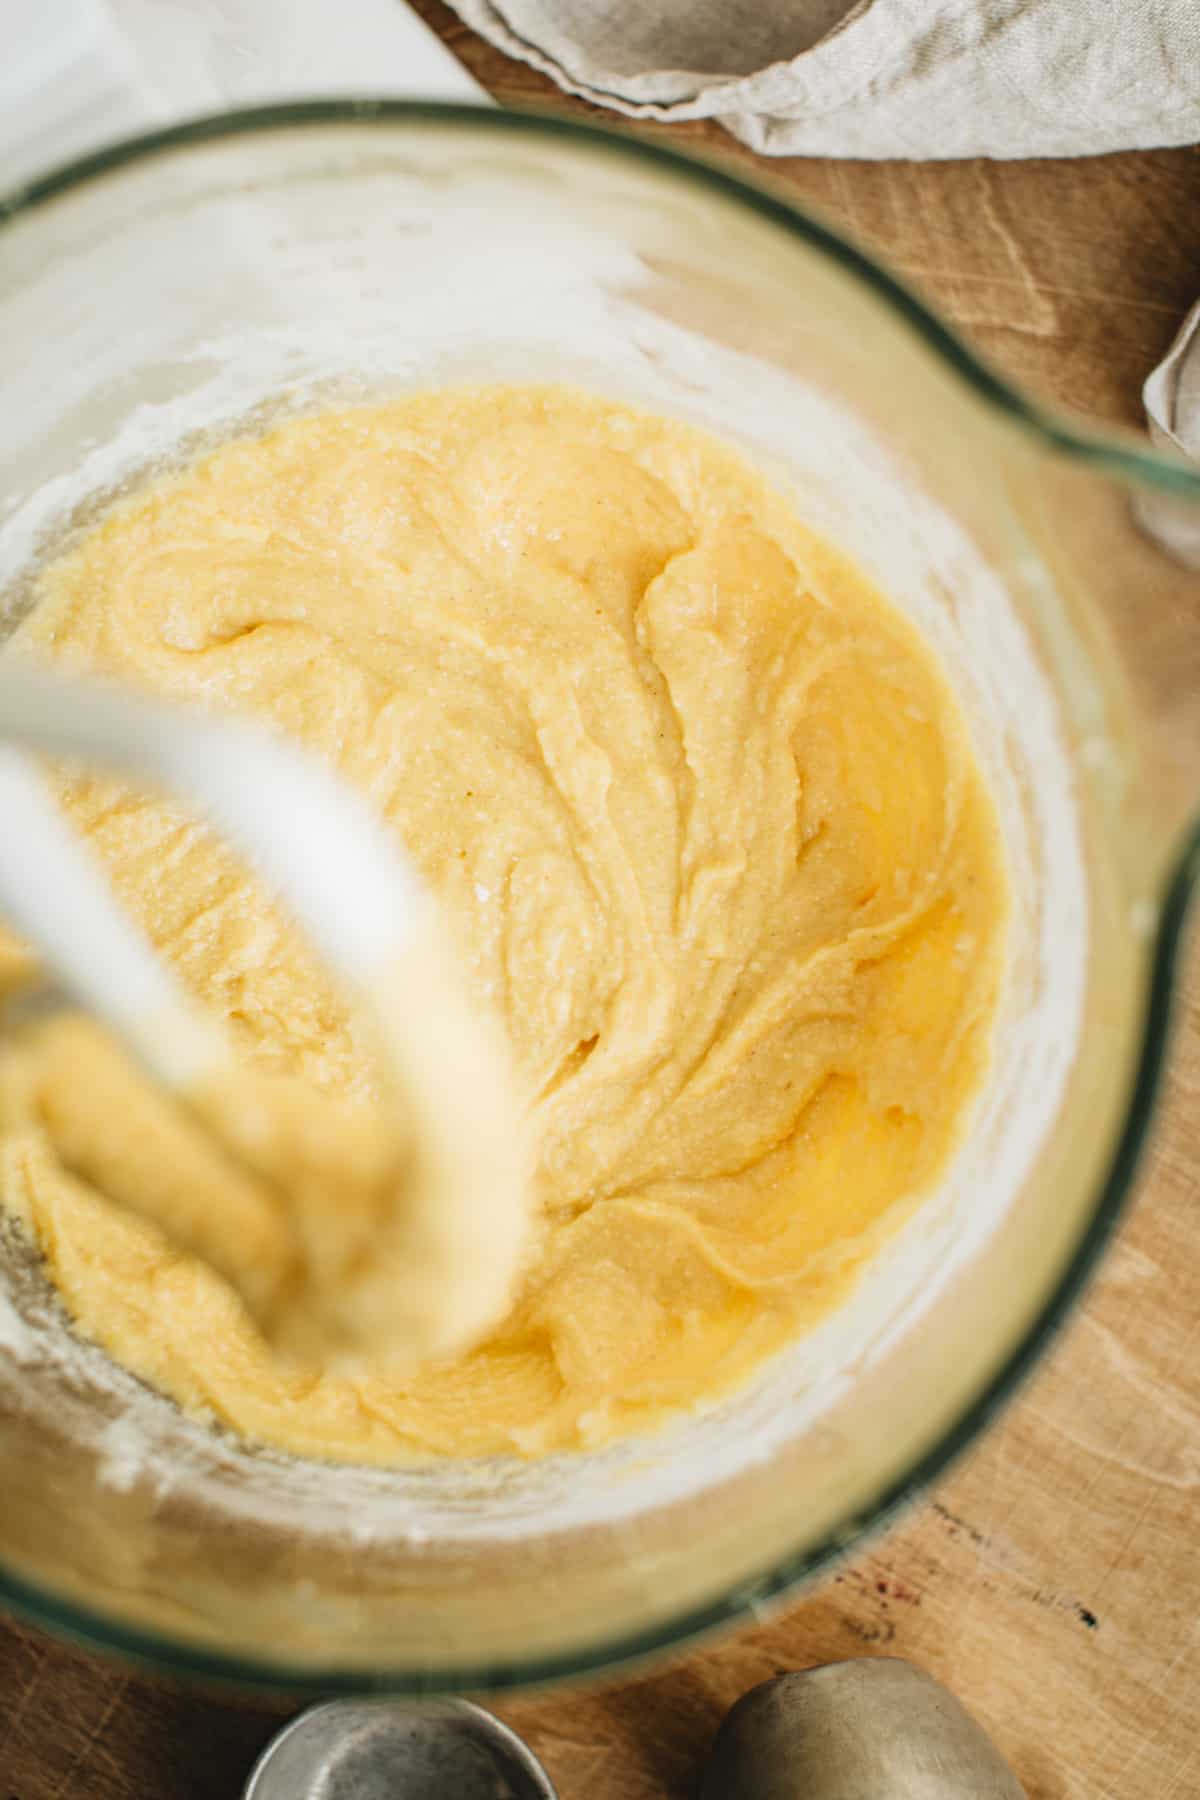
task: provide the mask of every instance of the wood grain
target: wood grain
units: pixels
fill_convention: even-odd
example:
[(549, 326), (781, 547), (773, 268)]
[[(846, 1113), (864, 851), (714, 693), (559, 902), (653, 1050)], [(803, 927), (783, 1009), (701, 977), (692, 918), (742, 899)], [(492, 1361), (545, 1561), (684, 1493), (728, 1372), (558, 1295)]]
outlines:
[[(1085, 1306), (1007, 1416), (920, 1511), (777, 1619), (624, 1684), (499, 1704), (497, 1709), (533, 1742), (566, 1800), (685, 1800), (723, 1711), (748, 1687), (780, 1669), (870, 1653), (907, 1655), (947, 1682), (987, 1726), (1035, 1800), (1180, 1800), (1200, 1793), (1200, 1742), (1191, 1701), (1200, 1628), (1200, 1356), (1195, 1351), (1200, 1302), (1200, 954), (1191, 957), (1165, 1102), (1136, 1205)], [(1138, 422), (1140, 384), (1200, 287), (1200, 152), (1184, 150), (1055, 163), (911, 165), (797, 161), (772, 163), (772, 172), (915, 281), (978, 346), (1025, 384), (1104, 420)], [(15, 1627), (0, 1627), (0, 1799), (230, 1800), (282, 1710), (172, 1690)], [(546, 81), (475, 40), (437, 0), (418, 0), (418, 9), (501, 101), (543, 102), (551, 92)], [(675, 127), (668, 136), (745, 156), (712, 127)]]

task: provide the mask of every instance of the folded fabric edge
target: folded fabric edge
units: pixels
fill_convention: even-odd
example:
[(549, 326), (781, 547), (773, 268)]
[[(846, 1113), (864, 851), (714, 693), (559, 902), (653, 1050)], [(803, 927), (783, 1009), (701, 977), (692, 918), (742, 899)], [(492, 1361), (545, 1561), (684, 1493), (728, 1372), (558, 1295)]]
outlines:
[[(1188, 313), (1168, 351), (1146, 379), (1142, 393), (1151, 440), (1158, 449), (1183, 455), (1200, 467), (1200, 403), (1195, 420), (1184, 422), (1179, 415), (1179, 398), (1183, 372), (1193, 358), (1200, 360), (1200, 300)], [(1154, 538), (1188, 566), (1200, 569), (1200, 512), (1164, 496), (1138, 495), (1133, 509), (1140, 525)]]

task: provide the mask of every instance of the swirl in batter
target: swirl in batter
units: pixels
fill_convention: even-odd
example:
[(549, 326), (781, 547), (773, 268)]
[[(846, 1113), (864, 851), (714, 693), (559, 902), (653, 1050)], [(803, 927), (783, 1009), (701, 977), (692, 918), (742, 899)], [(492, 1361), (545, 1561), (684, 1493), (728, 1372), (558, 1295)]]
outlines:
[[(325, 754), (387, 817), (443, 902), (479, 1006), (498, 1012), (511, 1038), (537, 1150), (535, 1238), (508, 1318), (473, 1351), (408, 1374), (314, 1375), (273, 1357), (230, 1287), (118, 1202), (140, 1183), (183, 1180), (221, 1217), (223, 1182), (200, 1132), (159, 1094), (121, 1087), (100, 1034), (31, 1027), (7, 1046), (0, 1071), (0, 1197), (42, 1244), (48, 1271), (80, 1329), (183, 1405), (208, 1408), (237, 1431), (305, 1455), (385, 1463), (427, 1454), (539, 1453), (643, 1431), (734, 1386), (841, 1300), (865, 1263), (944, 1168), (984, 1071), (1003, 960), (1006, 884), (994, 813), (951, 693), (914, 630), (738, 456), (701, 432), (562, 388), (503, 388), (433, 393), (298, 419), (220, 450), (119, 505), (48, 571), (20, 637), (41, 651), (210, 706), (255, 711)], [(61, 790), (124, 901), (187, 983), (262, 1068), (294, 1074), (354, 1107), (373, 1101), (372, 1067), (354, 1020), (299, 936), (242, 867), (180, 808), (76, 775)]]

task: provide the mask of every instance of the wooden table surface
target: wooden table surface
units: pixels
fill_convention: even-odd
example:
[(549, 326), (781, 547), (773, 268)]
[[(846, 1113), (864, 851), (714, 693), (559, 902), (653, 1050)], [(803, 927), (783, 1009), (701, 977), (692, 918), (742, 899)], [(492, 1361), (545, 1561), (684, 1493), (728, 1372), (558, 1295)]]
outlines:
[[(1200, 1794), (1200, 1732), (1194, 1700), (1200, 1627), (1200, 1036), (1200, 956), (1193, 953), (1159, 1125), (1134, 1208), (1085, 1305), (1004, 1419), (919, 1511), (778, 1618), (625, 1684), (500, 1703), (497, 1710), (531, 1740), (566, 1800), (684, 1800), (723, 1711), (748, 1687), (780, 1670), (875, 1653), (909, 1656), (949, 1684), (989, 1728), (1034, 1800), (1173, 1800)], [(1103, 419), (1138, 422), (1140, 384), (1200, 289), (1200, 150), (1181, 150), (1052, 163), (867, 164), (811, 160), (772, 163), (775, 173), (919, 285), (964, 332), (1023, 383)], [(162, 1687), (21, 1629), (0, 1625), (0, 1800), (230, 1800), (285, 1709), (231, 1702)], [(435, 0), (417, 7), (500, 100), (544, 99), (549, 85), (476, 40)], [(673, 127), (669, 138), (729, 143), (713, 127)]]

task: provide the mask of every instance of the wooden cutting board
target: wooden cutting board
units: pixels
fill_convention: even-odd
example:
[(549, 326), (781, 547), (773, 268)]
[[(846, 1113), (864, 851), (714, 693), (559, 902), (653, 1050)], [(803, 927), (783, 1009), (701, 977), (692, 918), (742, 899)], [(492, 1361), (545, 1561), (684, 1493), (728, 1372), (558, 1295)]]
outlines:
[[(907, 1655), (947, 1682), (990, 1729), (1034, 1800), (1175, 1800), (1200, 1794), (1200, 1736), (1193, 1703), (1200, 1608), (1200, 955), (1193, 955), (1160, 1124), (1135, 1206), (1084, 1307), (1008, 1414), (920, 1511), (776, 1619), (623, 1684), (503, 1703), (497, 1708), (541, 1754), (564, 1800), (685, 1800), (722, 1713), (746, 1688), (780, 1670), (865, 1654)], [(1055, 163), (929, 165), (773, 162), (773, 171), (923, 288), (945, 315), (1021, 382), (1103, 419), (1137, 422), (1140, 384), (1200, 289), (1200, 152), (1187, 150)], [(231, 1800), (284, 1710), (170, 1690), (15, 1627), (0, 1626), (0, 1800)], [(419, 0), (418, 9), (500, 101), (543, 99), (548, 85), (470, 36), (436, 0)], [(670, 139), (729, 144), (714, 127), (673, 127)], [(1179, 578), (1179, 606), (1200, 603)]]

